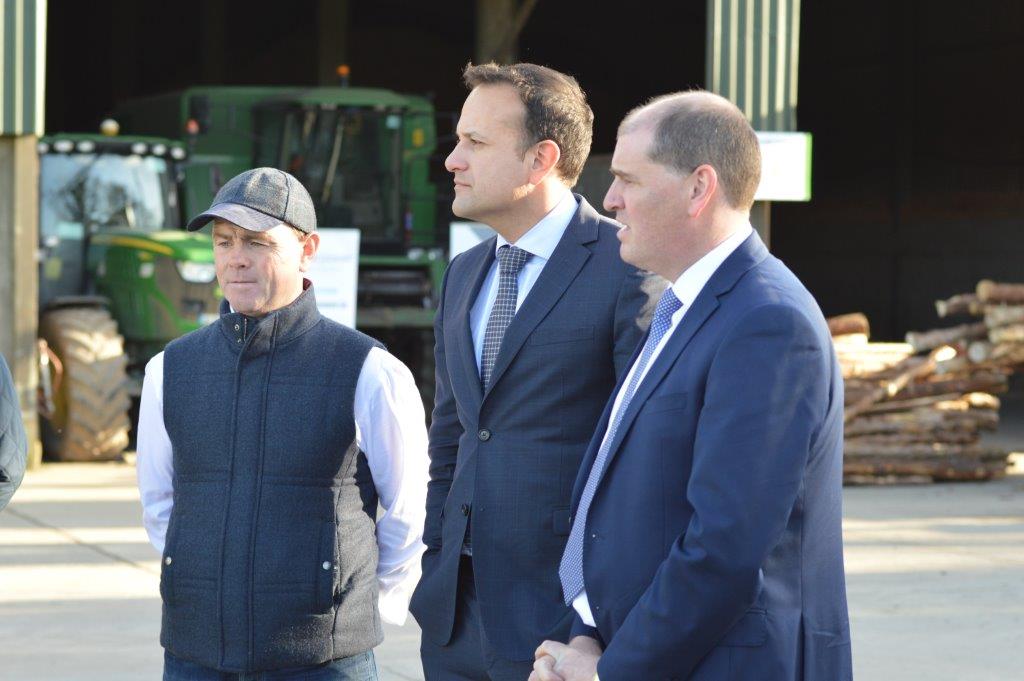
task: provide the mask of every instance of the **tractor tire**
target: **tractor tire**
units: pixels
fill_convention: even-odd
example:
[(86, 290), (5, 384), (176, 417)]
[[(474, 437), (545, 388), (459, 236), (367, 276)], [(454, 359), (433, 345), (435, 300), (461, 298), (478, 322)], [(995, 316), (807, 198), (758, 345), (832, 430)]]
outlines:
[(62, 308), (45, 313), (39, 330), (63, 364), (63, 372), (54, 399), (54, 412), (51, 419), (43, 419), (44, 448), (49, 457), (64, 461), (119, 460), (129, 441), (129, 420), (130, 396), (126, 371), (127, 357), (124, 352), (124, 341), (108, 311), (100, 308)]

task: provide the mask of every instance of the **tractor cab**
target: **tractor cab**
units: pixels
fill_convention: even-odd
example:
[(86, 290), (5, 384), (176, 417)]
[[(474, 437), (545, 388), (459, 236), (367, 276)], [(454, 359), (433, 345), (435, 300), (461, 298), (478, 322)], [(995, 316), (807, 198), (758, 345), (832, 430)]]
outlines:
[(61, 135), (45, 137), (39, 142), (40, 162), (40, 237), (44, 255), (40, 294), (43, 305), (65, 296), (80, 295), (91, 286), (87, 271), (87, 246), (97, 234), (115, 232), (145, 234), (180, 227), (181, 217), (176, 188), (172, 153), (184, 159), (184, 148), (152, 140), (100, 137), (92, 135)]
[(256, 165), (282, 168), (294, 175), (310, 192), (315, 203), (319, 224), (333, 227), (359, 227), (361, 246), (364, 251), (402, 253), (406, 245), (406, 208), (403, 204), (402, 179), (402, 114), (399, 109), (347, 106), (335, 104), (312, 105), (295, 102), (288, 104), (270, 104), (258, 106), (254, 112), (257, 134)]

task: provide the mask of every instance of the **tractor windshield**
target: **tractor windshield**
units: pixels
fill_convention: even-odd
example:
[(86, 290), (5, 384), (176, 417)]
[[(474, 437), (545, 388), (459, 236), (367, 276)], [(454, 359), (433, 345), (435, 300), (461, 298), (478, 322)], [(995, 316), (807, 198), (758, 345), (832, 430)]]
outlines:
[(361, 230), (361, 242), (365, 245), (399, 245), (403, 243), (404, 230), (400, 211), (400, 185), (402, 117), (399, 113), (359, 107), (268, 108), (259, 112), (260, 137), (257, 164), (282, 168), (296, 176), (310, 192), (316, 207), (319, 226), (327, 227), (355, 227)]
[(40, 177), (40, 234), (42, 238), (81, 239), (96, 232), (114, 229), (130, 229), (148, 232), (181, 227), (174, 177), (167, 161), (160, 157), (101, 153), (46, 153), (41, 156)]

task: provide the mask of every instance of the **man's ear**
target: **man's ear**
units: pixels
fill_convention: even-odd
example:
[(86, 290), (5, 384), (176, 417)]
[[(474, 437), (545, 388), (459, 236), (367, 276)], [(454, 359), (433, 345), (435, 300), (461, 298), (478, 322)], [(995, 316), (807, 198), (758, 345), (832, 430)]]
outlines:
[(310, 265), (318, 250), (319, 244), (319, 233), (313, 232), (307, 235), (302, 243), (302, 252), (300, 260), (300, 271), (305, 272), (309, 270)]
[(560, 148), (553, 140), (542, 140), (529, 149), (527, 153), (527, 159), (530, 163), (530, 169), (529, 183), (535, 185), (539, 184), (556, 168), (561, 156)]
[(717, 172), (712, 166), (705, 164), (696, 168), (691, 174), (686, 183), (687, 201), (687, 212), (690, 218), (697, 218), (711, 202), (717, 192), (718, 184)]

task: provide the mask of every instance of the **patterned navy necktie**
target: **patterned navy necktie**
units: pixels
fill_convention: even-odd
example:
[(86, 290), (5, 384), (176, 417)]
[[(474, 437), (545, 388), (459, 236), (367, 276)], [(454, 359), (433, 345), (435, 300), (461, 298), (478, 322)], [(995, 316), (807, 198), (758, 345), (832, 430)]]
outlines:
[(494, 365), (506, 330), (515, 315), (518, 295), (518, 275), (532, 254), (515, 246), (506, 244), (500, 247), (497, 252), (499, 271), (498, 292), (487, 323), (485, 331), (480, 366), (480, 372), (482, 387), (486, 391), (489, 385)]
[(656, 308), (647, 339), (617, 411), (595, 458), (582, 493), (568, 541), (559, 568), (559, 574), (566, 604), (571, 605), (573, 601), (584, 589), (583, 565), (582, 564), (586, 521), (588, 512), (603, 471), (612, 442), (651, 358), (660, 341), (671, 327), (672, 315), (683, 306), (670, 287), (662, 295)]

